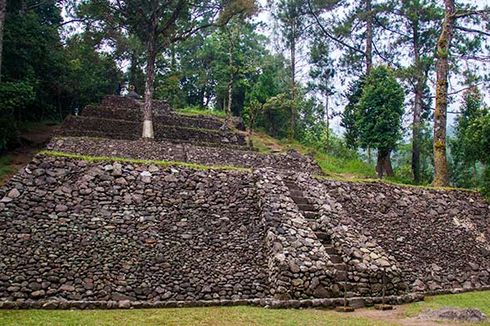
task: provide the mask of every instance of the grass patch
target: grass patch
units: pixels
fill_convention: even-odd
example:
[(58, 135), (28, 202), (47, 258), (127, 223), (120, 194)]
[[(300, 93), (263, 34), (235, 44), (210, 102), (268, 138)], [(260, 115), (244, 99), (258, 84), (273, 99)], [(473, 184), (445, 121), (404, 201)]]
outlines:
[(180, 114), (192, 116), (201, 115), (216, 117), (221, 118), (225, 118), (227, 114), (223, 111), (213, 110), (204, 108), (196, 107), (188, 107), (181, 109), (177, 109), (176, 112)]
[(363, 180), (375, 177), (374, 167), (356, 158), (343, 158), (335, 157), (324, 152), (319, 151), (295, 141), (292, 142), (288, 140), (278, 140), (262, 132), (256, 132), (252, 137), (252, 141), (255, 148), (257, 148), (259, 152), (265, 153), (269, 153), (273, 151), (278, 152), (285, 152), (290, 149), (294, 149), (304, 155), (309, 155), (313, 156), (325, 175), (341, 179), (348, 179)]
[[(408, 306), (405, 312), (407, 316), (412, 317), (427, 309), (439, 309), (445, 307), (468, 308), (475, 308), (479, 309), (488, 316), (490, 316), (490, 291), (484, 291), (480, 292), (470, 292), (458, 294), (431, 296), (426, 297), (425, 301), (413, 303)], [(485, 325), (490, 325), (489, 323)]]
[(86, 161), (89, 162), (114, 162), (129, 163), (133, 164), (156, 165), (164, 167), (169, 167), (173, 166), (182, 167), (198, 170), (217, 170), (232, 171), (251, 172), (251, 169), (247, 168), (238, 167), (232, 166), (211, 166), (192, 163), (173, 161), (148, 160), (138, 159), (134, 159), (118, 157), (98, 156), (92, 156), (47, 150), (42, 151), (38, 154), (55, 157), (60, 157)]
[[(20, 310), (0, 311), (0, 324), (5, 326), (22, 325), (61, 325), (65, 326), (78, 325), (95, 325), (99, 326), (110, 325), (210, 325), (214, 326), (229, 325), (347, 325), (357, 326), (380, 325), (376, 321), (342, 314), (325, 310), (273, 310), (255, 307), (239, 306), (237, 307), (220, 307), (160, 309), (124, 310), (96, 310), (74, 311), (28, 310)], [(391, 325), (386, 323), (382, 325)]]
[(12, 164), (12, 160), (10, 156), (6, 155), (4, 156), (0, 156), (0, 179), (1, 179), (10, 174), (14, 172), (14, 170), (11, 164)]
[(315, 158), (322, 170), (327, 176), (330, 175), (340, 177), (347, 179), (364, 179), (362, 180), (373, 178), (375, 177), (374, 167), (358, 159), (338, 158), (325, 153), (319, 152), (315, 154)]

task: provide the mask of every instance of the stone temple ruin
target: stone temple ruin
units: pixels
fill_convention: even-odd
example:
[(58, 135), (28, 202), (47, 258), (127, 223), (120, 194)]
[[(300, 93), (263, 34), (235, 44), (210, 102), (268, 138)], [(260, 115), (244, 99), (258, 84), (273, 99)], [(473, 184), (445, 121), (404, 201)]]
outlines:
[(311, 158), (296, 153), (262, 154), (254, 150), (245, 133), (234, 127), (223, 128), (223, 121), (217, 118), (177, 114), (164, 102), (155, 102), (155, 141), (141, 141), (141, 103), (127, 98), (108, 96), (99, 105), (86, 107), (80, 116), (67, 118), (47, 147), (0, 189), (0, 308), (114, 308), (249, 304), (274, 307), (332, 307), (340, 305), (363, 306), (380, 302), (401, 303), (419, 300), (427, 293), (449, 293), (490, 288), (490, 205), (476, 193), (465, 191), (447, 191), (373, 183), (354, 183), (329, 180)]

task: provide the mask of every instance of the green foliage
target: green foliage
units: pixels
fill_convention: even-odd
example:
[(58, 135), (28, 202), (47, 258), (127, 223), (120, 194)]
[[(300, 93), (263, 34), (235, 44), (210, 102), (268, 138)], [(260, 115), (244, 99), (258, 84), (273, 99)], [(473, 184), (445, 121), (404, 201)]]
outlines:
[[(433, 143), (431, 126), (426, 123), (420, 128), (420, 179), (419, 184), (426, 185), (431, 184), (433, 177)], [(390, 179), (399, 183), (412, 184), (416, 184), (413, 179), (412, 162), (412, 142), (408, 143), (401, 143), (392, 154), (392, 162), (396, 177)]]
[(34, 88), (30, 85), (24, 82), (4, 82), (0, 84), (0, 152), (4, 150), (16, 140), (17, 132), (17, 123), (18, 117), (22, 115), (22, 110), (33, 102), (35, 97)]
[(485, 167), (482, 180), (480, 184), (484, 195), (490, 198), (490, 150), (489, 152), (490, 144), (490, 113), (487, 111), (483, 116), (476, 118), (470, 123), (464, 136), (463, 142), (467, 144), (471, 144), (471, 147), (475, 149), (475, 159), (484, 164), (485, 164)]
[(379, 150), (391, 150), (395, 148), (397, 143), (401, 137), (401, 126), (403, 111), (404, 93), (402, 88), (395, 78), (393, 73), (389, 68), (382, 66), (378, 66), (372, 70), (366, 79), (358, 105), (358, 109), (360, 114), (356, 123), (359, 133), (360, 146), (364, 148), (375, 148)]
[(0, 180), (14, 171), (11, 164), (12, 162), (11, 158), (8, 156), (0, 156)]
[(474, 188), (481, 186), (482, 180), (481, 175), (483, 171), (479, 166), (478, 162), (485, 162), (487, 159), (484, 154), (489, 150), (483, 150), (485, 145), (481, 143), (485, 138), (485, 116), (488, 115), (488, 110), (484, 108), (480, 91), (475, 87), (471, 87), (463, 96), (463, 105), (461, 109), (461, 113), (456, 122), (456, 130), (454, 139), (450, 139), (450, 145), (452, 162), (451, 163), (452, 168), (451, 179), (452, 183), (459, 187)]
[(359, 146), (359, 132), (358, 128), (357, 123), (360, 119), (360, 113), (358, 108), (358, 104), (362, 94), (363, 87), (365, 83), (365, 78), (366, 77), (362, 76), (355, 81), (350, 83), (346, 96), (348, 101), (348, 103), (341, 115), (341, 121), (340, 125), (345, 129), (344, 137), (346, 141), (347, 146), (352, 149), (357, 149)]
[(113, 94), (119, 82), (121, 82), (122, 74), (116, 65), (112, 57), (104, 53), (98, 53), (90, 42), (81, 35), (76, 35), (67, 41), (67, 45), (65, 48), (65, 54), (67, 63), (66, 68), (66, 74), (64, 80), (64, 87), (66, 96), (69, 101), (66, 105), (70, 110), (76, 107), (82, 108), (89, 104), (99, 102), (104, 95)]

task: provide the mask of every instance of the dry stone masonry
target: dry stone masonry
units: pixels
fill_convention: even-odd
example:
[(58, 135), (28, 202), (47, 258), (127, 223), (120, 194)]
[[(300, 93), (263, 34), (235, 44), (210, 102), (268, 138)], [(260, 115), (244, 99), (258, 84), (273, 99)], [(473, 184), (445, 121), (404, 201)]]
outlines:
[(383, 302), (398, 304), (423, 299), (423, 293), (457, 292), (490, 288), (490, 205), (475, 192), (447, 191), (395, 186), (381, 183), (348, 183), (325, 179), (313, 159), (296, 153), (264, 154), (253, 151), (245, 134), (236, 128), (239, 120), (228, 126), (221, 119), (181, 116), (163, 102), (154, 102), (157, 141), (140, 141), (141, 102), (109, 95), (99, 106), (86, 107), (82, 116), (68, 118), (43, 153), (39, 154), (0, 189), (0, 308), (141, 308), (246, 304), (273, 307), (333, 307), (346, 304), (357, 307)]

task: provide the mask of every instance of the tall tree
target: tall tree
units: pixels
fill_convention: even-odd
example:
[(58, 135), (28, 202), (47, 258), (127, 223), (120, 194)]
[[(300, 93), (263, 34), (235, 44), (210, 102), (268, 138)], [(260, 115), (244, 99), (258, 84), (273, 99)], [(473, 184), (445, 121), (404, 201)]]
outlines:
[(294, 138), (295, 124), (298, 109), (297, 104), (298, 78), (297, 73), (298, 73), (297, 69), (299, 44), (303, 36), (305, 36), (308, 24), (307, 15), (307, 9), (304, 0), (279, 0), (276, 5), (273, 11), (273, 15), (278, 22), (280, 31), (285, 44), (289, 52), (290, 66), (290, 105), (290, 121), (289, 132), (288, 134), (290, 139)]
[(334, 93), (333, 79), (335, 75), (334, 61), (331, 56), (331, 51), (328, 43), (326, 42), (316, 34), (313, 39), (310, 51), (310, 62), (311, 66), (310, 73), (310, 77), (312, 81), (309, 86), (314, 90), (320, 92), (324, 100), (324, 116), (327, 132), (326, 136), (327, 148), (329, 145), (330, 123), (330, 116), (331, 116), (329, 99)]
[(114, 2), (107, 0), (92, 0), (83, 5), (94, 5), (98, 7), (98, 17), (94, 17), (104, 24), (112, 24), (111, 29), (125, 28), (129, 34), (134, 35), (145, 45), (146, 59), (146, 75), (143, 114), (143, 138), (154, 138), (154, 134), (152, 118), (152, 101), (153, 97), (157, 55), (168, 49), (172, 43), (184, 40), (201, 30), (216, 25), (225, 25), (234, 15), (255, 9), (255, 2), (251, 0), (241, 0), (223, 1), (217, 0), (205, 1), (173, 0), (149, 0), (145, 1), (127, 0)]
[(404, 91), (395, 78), (393, 73), (388, 67), (380, 66), (372, 69), (366, 79), (358, 105), (358, 109), (361, 114), (357, 116), (358, 120), (356, 123), (358, 127), (360, 144), (364, 148), (376, 148), (378, 152), (376, 171), (380, 179), (386, 174), (388, 176), (393, 176), (393, 171), (390, 158), (391, 151), (395, 148), (398, 141), (401, 137), (401, 122), (403, 114)]
[[(488, 24), (488, 16), (490, 9), (486, 8), (481, 10), (471, 7), (470, 8), (456, 7), (455, 0), (444, 0), (445, 10), (444, 18), (440, 35), (437, 42), (437, 58), (436, 67), (437, 75), (436, 98), (436, 103), (434, 115), (434, 164), (435, 172), (433, 186), (447, 186), (449, 181), (446, 151), (446, 132), (448, 97), (448, 78), (450, 67), (449, 63), (450, 59), (453, 37), (456, 29), (466, 33), (474, 33), (486, 36), (490, 36), (488, 32), (476, 28), (459, 25), (457, 21), (475, 17), (485, 17)], [(474, 24), (479, 21), (473, 21)]]
[(401, 70), (401, 74), (408, 83), (413, 96), (412, 109), (412, 158), (411, 160), (412, 172), (415, 183), (421, 182), (421, 134), (424, 124), (424, 118), (428, 110), (428, 99), (425, 95), (428, 77), (434, 66), (434, 49), (437, 38), (439, 22), (442, 16), (442, 10), (437, 5), (435, 0), (406, 0), (404, 1), (395, 1), (393, 18), (397, 21), (392, 28), (387, 27), (396, 39), (394, 43), (396, 49), (401, 49), (401, 55), (411, 57), (412, 61), (410, 65)]

